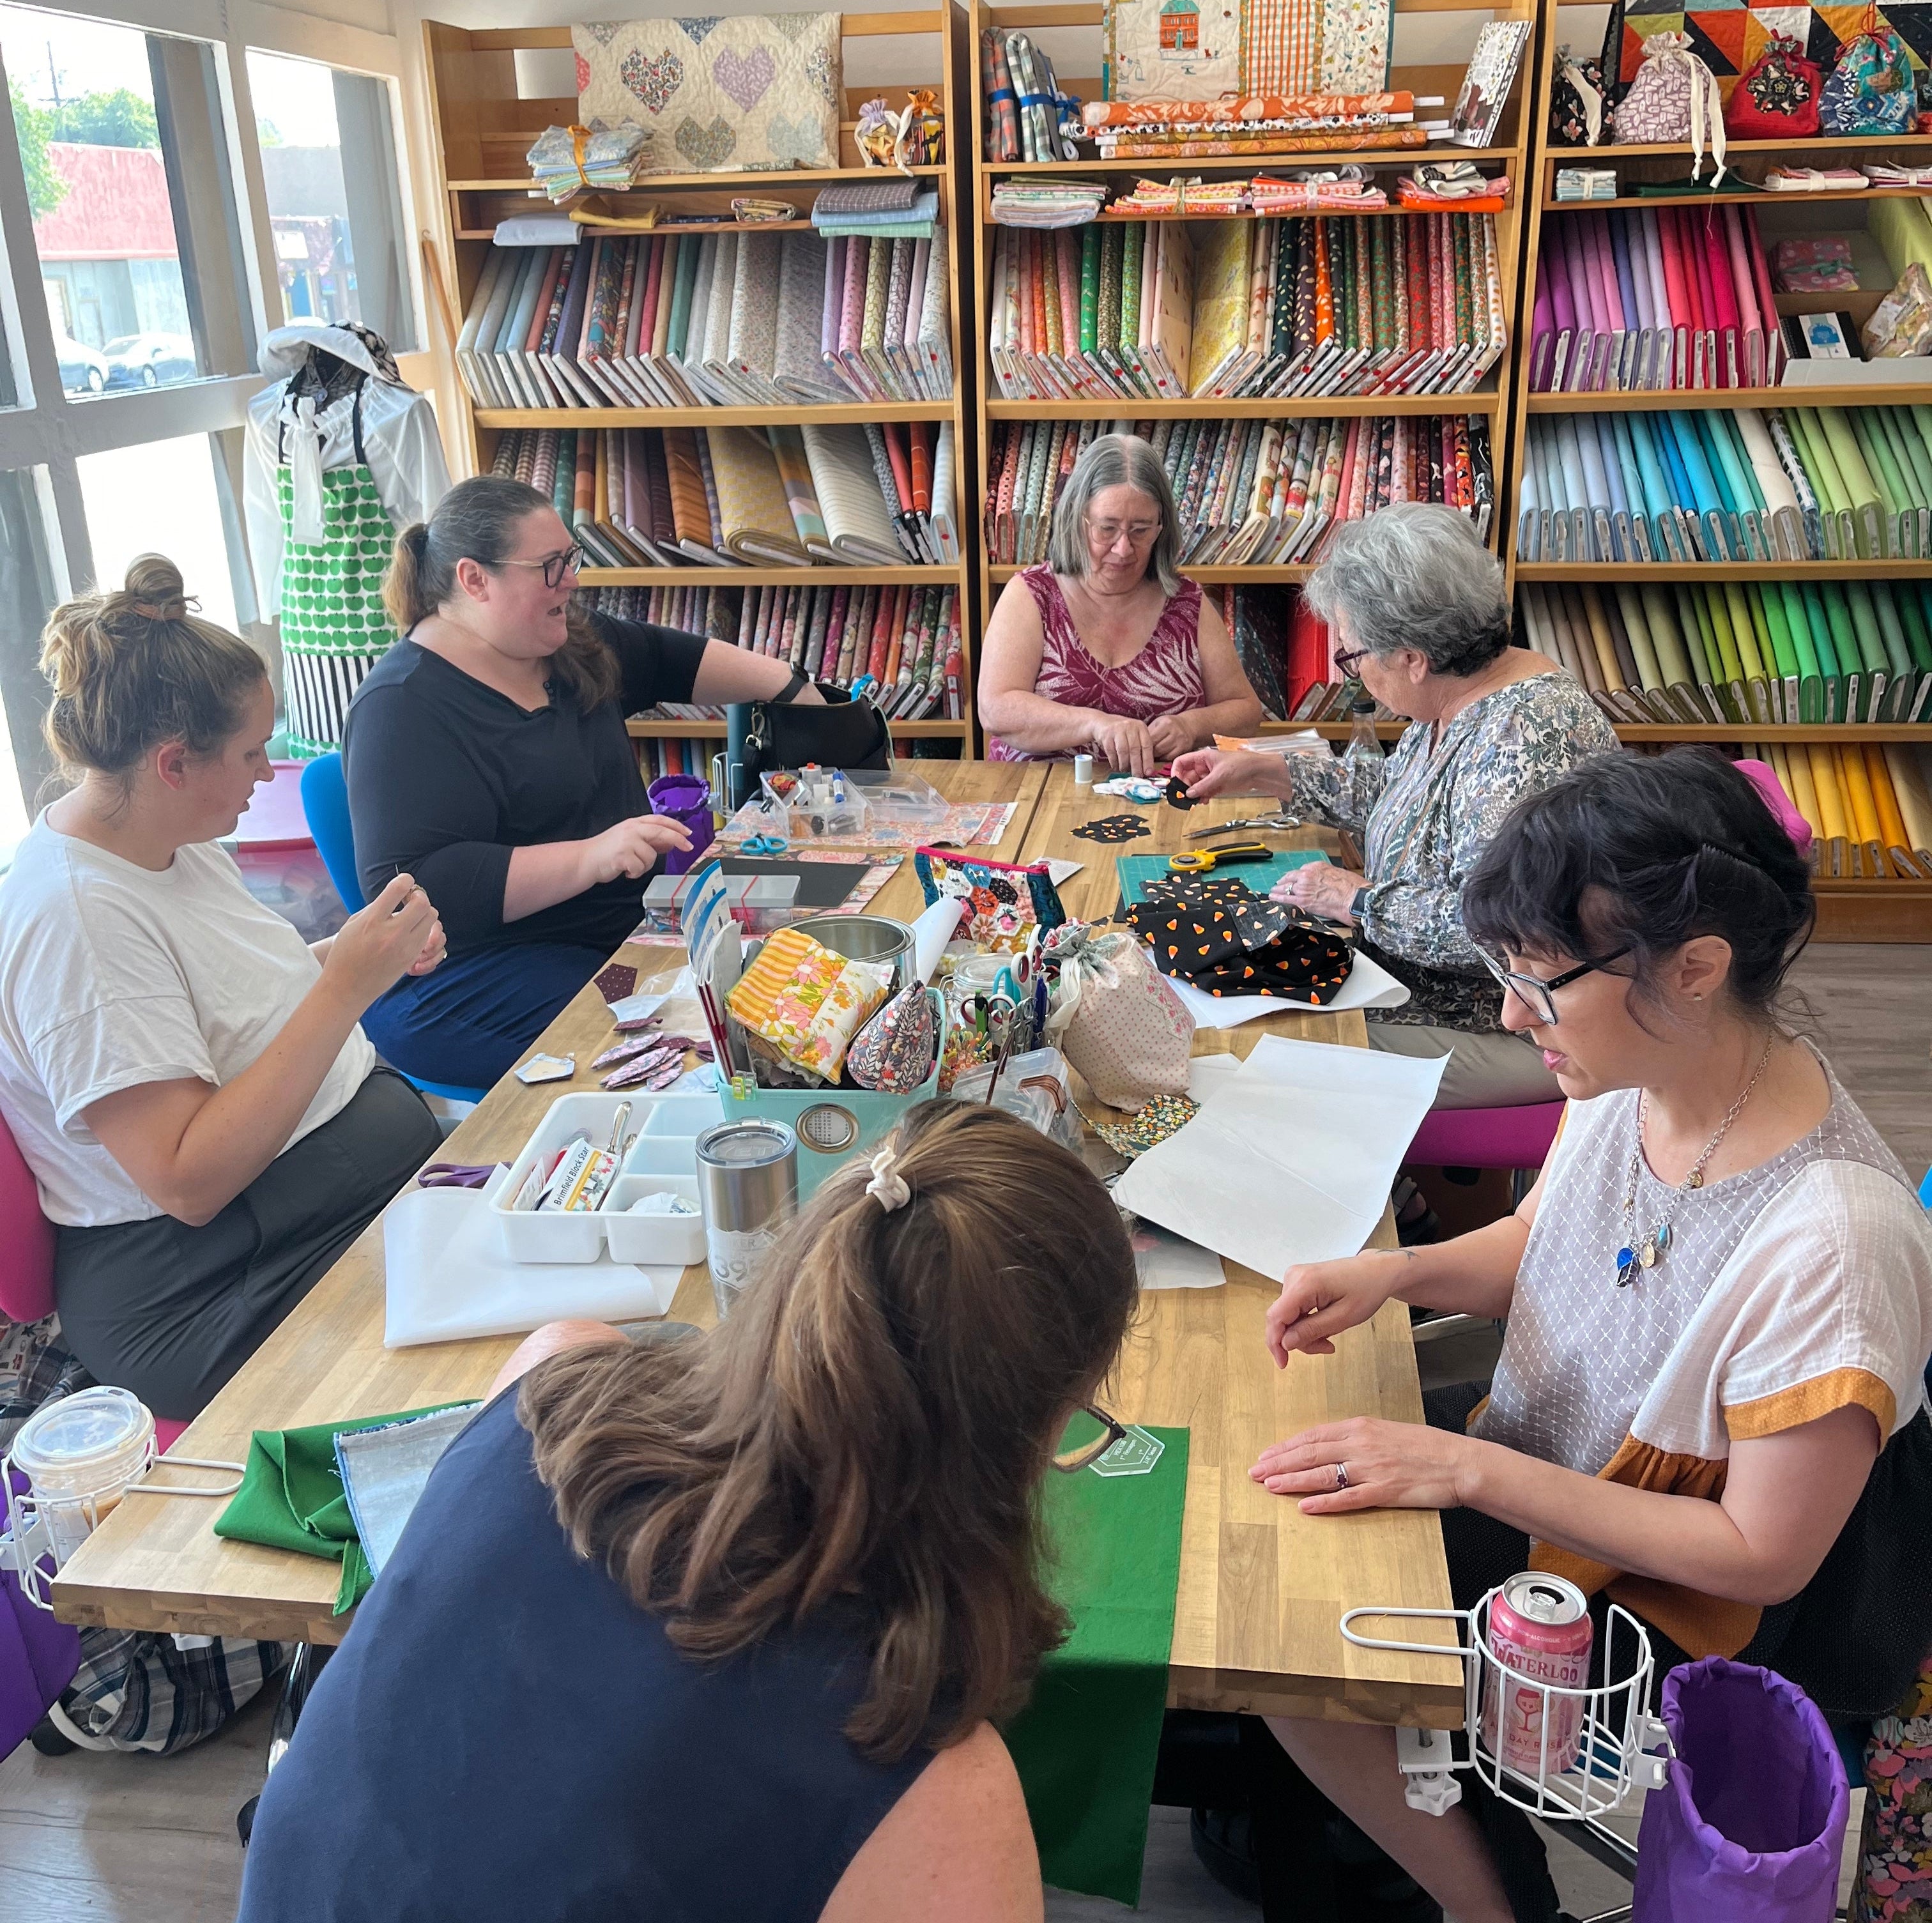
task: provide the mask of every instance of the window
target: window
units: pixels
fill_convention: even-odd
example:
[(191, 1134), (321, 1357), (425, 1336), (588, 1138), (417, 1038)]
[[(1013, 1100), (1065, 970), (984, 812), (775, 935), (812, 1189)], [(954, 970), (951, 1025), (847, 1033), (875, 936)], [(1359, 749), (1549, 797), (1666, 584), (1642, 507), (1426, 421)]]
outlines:
[(7, 726), (0, 728), (0, 862), (10, 858), (11, 850), (28, 828), (39, 794), (54, 768), (38, 728), (46, 691), (38, 670), (39, 639), (46, 616), (56, 599), (39, 494), (41, 478), (32, 470), (0, 471), (0, 702), (3, 702)]
[(250, 49), (248, 66), (284, 319), (361, 322), (382, 335), (394, 352), (416, 346), (404, 251), (390, 85), (384, 80)]
[[(130, 562), (142, 553), (160, 553), (174, 562), (203, 617), (233, 632), (238, 626), (237, 604), (230, 557), (229, 532), (212, 451), (207, 436), (193, 436), (124, 446), (80, 458), (77, 464), (97, 583), (106, 587), (120, 585)], [(129, 500), (141, 500), (145, 511), (137, 517), (124, 512)]]
[(247, 370), (254, 361), (253, 332), (241, 298), (239, 236), (212, 47), (206, 44), (13, 4), (0, 5), (0, 39), (62, 388), (75, 396), (152, 388)]

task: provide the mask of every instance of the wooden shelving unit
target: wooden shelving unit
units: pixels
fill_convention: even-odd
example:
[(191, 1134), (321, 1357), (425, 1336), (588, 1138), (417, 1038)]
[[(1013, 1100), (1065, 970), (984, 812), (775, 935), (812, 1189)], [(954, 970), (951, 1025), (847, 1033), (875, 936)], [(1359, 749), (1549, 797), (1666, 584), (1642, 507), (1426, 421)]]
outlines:
[[(1647, 584), (1876, 580), (1924, 577), (1932, 563), (1912, 560), (1697, 563), (1531, 562), (1516, 559), (1515, 515), (1528, 422), (1533, 416), (1720, 409), (1849, 408), (1927, 403), (1932, 389), (1921, 383), (1848, 382), (1753, 388), (1530, 393), (1528, 352), (1516, 357), (1506, 471), (1498, 479), (1499, 516), (1510, 524), (1502, 541), (1513, 601), (1518, 584)], [(1688, 143), (1644, 143), (1563, 148), (1550, 141), (1546, 109), (1556, 53), (1561, 44), (1594, 46), (1600, 26), (1573, 34), (1559, 22), (1558, 0), (1543, 0), (1536, 49), (1538, 116), (1532, 133), (1526, 199), (1535, 208), (1521, 248), (1519, 323), (1526, 332), (1546, 223), (1583, 212), (1618, 208), (1690, 208), (1733, 202), (1772, 211), (1918, 194), (1918, 189), (1875, 188), (1815, 194), (1718, 188), (1708, 194), (1651, 196), (1628, 193), (1635, 182), (1682, 179), (1691, 160)], [(1835, 941), (1932, 940), (1932, 880), (1820, 877), (1818, 939)], [(1856, 744), (1932, 742), (1932, 726), (1906, 724), (1797, 725), (1738, 722), (1690, 726), (1612, 722), (1620, 740), (1634, 745)], [(1760, 182), (1774, 160), (1839, 166), (1907, 156), (1932, 161), (1932, 136), (1912, 136), (1884, 142), (1858, 136), (1727, 141), (1725, 178)], [(1561, 166), (1615, 166), (1620, 194), (1610, 200), (1558, 202), (1555, 196), (1555, 172)], [(1826, 304), (1822, 296), (1778, 296), (1780, 314), (1803, 312)], [(1862, 322), (1880, 295), (1830, 296), (1832, 306), (1850, 306)]]
[[(950, 399), (762, 407), (507, 409), (478, 407), (464, 395), (448, 439), (466, 452), (475, 472), (488, 471), (500, 436), (508, 430), (737, 426), (909, 422), (950, 422), (953, 430), (960, 561), (945, 566), (590, 567), (580, 576), (582, 587), (760, 588), (766, 586), (950, 586), (956, 590), (964, 655), (961, 718), (890, 722), (895, 739), (949, 742), (974, 754), (974, 565), (969, 522), (976, 520), (970, 339), (962, 313), (962, 248), (970, 218), (961, 203), (961, 142), (977, 138), (960, 120), (960, 63), (969, 50), (964, 12), (946, 3), (927, 10), (843, 15), (844, 51), (850, 63), (854, 44), (887, 37), (923, 40), (925, 57), (902, 84), (845, 86), (838, 168), (647, 176), (629, 193), (605, 195), (612, 202), (656, 206), (664, 214), (716, 217), (720, 232), (808, 230), (811, 206), (820, 188), (885, 177), (862, 164), (852, 136), (862, 103), (882, 96), (896, 110), (915, 86), (934, 87), (946, 113), (946, 158), (912, 171), (937, 188), (946, 242), (954, 389)], [(543, 129), (576, 120), (575, 98), (519, 98), (517, 56), (572, 47), (568, 26), (467, 28), (429, 20), (424, 26), (431, 114), (454, 250), (443, 264), (458, 320), (466, 312), (500, 219), (550, 209), (528, 179), (525, 153)], [(634, 740), (722, 738), (724, 721), (648, 718), (627, 724)], [(751, 228), (734, 223), (728, 203), (733, 195), (789, 200), (796, 218)]]
[[(1228, 419), (1470, 415), (1489, 422), (1498, 512), (1490, 535), (1492, 548), (1502, 538), (1503, 478), (1510, 402), (1515, 390), (1514, 354), (1531, 113), (1528, 101), (1538, 56), (1533, 37), (1502, 119), (1496, 145), (1480, 150), (1450, 146), (1185, 159), (1003, 162), (986, 160), (980, 134), (988, 118), (979, 50), (984, 28), (1091, 29), (1092, 67), (1082, 75), (1062, 71), (1061, 88), (1086, 100), (1101, 98), (1100, 33), (1104, 11), (1098, 0), (1054, 0), (1054, 4), (1012, 4), (971, 0), (966, 71), (970, 76), (974, 225), (970, 247), (976, 337), (972, 351), (977, 392), (977, 470), (982, 496), (989, 472), (990, 424), (1005, 420)], [(1390, 176), (1430, 158), (1474, 160), (1510, 176), (1511, 198), (1495, 218), (1508, 344), (1478, 390), (1469, 393), (1222, 400), (1010, 400), (1000, 398), (986, 345), (995, 227), (991, 215), (994, 184), (1002, 178), (1045, 176), (1102, 179), (1125, 187), (1132, 179), (1220, 178), (1348, 163)], [(1396, 15), (1466, 15), (1468, 42), (1487, 20), (1534, 20), (1536, 0), (1393, 0)], [(1423, 117), (1446, 119), (1462, 82), (1465, 64), (1396, 65), (1390, 70), (1389, 88), (1444, 99), (1444, 106), (1418, 110)], [(1181, 569), (1202, 584), (1288, 584), (1306, 579), (1307, 566), (1223, 566), (1207, 564)], [(1000, 589), (1018, 569), (992, 562), (980, 500), (974, 508), (981, 609), (989, 614)], [(1392, 203), (1387, 213), (1401, 218), (1406, 211)], [(1264, 724), (1286, 730), (1306, 724)]]

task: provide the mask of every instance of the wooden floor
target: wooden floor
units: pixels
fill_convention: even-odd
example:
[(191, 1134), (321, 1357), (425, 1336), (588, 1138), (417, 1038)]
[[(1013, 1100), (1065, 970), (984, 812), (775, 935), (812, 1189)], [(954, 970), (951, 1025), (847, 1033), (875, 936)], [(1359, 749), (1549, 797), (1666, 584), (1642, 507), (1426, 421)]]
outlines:
[[(218, 1738), (176, 1758), (77, 1754), (50, 1761), (24, 1745), (0, 1764), (0, 1915), (47, 1923), (205, 1923), (232, 1916), (242, 1868), (234, 1813), (261, 1784), (270, 1712), (264, 1697)], [(1932, 1161), (1932, 949), (1900, 946), (1814, 947), (1794, 972), (1794, 1024), (1814, 1037), (1916, 1181)], [(1253, 1909), (1221, 1890), (1193, 1861), (1185, 1811), (1156, 1810), (1150, 1834), (1142, 1916), (1151, 1923), (1196, 1923), (1254, 1916)], [(1621, 1900), (1615, 1880), (1568, 1844), (1552, 1849), (1552, 1865), (1568, 1906), (1581, 1915)], [(1484, 1368), (1490, 1349), (1480, 1336), (1424, 1347), (1426, 1380), (1456, 1379)], [(1051, 1923), (1093, 1923), (1124, 1913), (1101, 1900), (1052, 1894), (1048, 1905)]]

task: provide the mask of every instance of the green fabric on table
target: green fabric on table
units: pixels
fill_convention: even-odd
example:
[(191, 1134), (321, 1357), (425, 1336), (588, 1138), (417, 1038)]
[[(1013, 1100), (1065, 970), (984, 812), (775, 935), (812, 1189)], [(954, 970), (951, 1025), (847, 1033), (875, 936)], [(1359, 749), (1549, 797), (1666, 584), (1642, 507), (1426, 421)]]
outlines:
[(1049, 1586), (1073, 1624), (1067, 1642), (1045, 1659), (1029, 1704), (1004, 1733), (1022, 1780), (1046, 1884), (1136, 1904), (1168, 1684), (1186, 1490), (1189, 1432), (1184, 1428), (1151, 1428), (1166, 1448), (1150, 1473), (1105, 1478), (1090, 1470), (1047, 1475), (1042, 1504), (1051, 1552)]
[[(1279, 851), (1269, 861), (1234, 865), (1184, 874), (1171, 870), (1166, 855), (1124, 855), (1116, 857), (1118, 882), (1125, 906), (1132, 907), (1144, 898), (1144, 890), (1150, 880), (1198, 879), (1199, 875), (1232, 876), (1243, 880), (1255, 896), (1264, 896), (1288, 874), (1304, 866), (1326, 861), (1328, 857), (1317, 850)], [(1220, 838), (1231, 842), (1250, 838), (1238, 830)], [(1204, 849), (1214, 845), (1214, 840), (1205, 837), (1197, 846)]]
[(251, 1439), (242, 1485), (212, 1527), (217, 1535), (341, 1562), (343, 1567), (334, 1612), (341, 1616), (361, 1600), (374, 1580), (357, 1534), (336, 1462), (335, 1436), (406, 1420), (459, 1405), (453, 1402), (399, 1414), (382, 1414), (277, 1431), (255, 1431)]

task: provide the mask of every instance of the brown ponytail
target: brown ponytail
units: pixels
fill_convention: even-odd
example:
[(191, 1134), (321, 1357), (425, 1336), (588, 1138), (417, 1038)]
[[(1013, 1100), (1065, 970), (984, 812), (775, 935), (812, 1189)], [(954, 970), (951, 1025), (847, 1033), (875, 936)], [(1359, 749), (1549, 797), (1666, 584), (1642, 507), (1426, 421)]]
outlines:
[[(456, 568), (466, 558), (488, 568), (499, 566), (518, 544), (519, 525), (528, 515), (553, 506), (546, 497), (526, 484), (500, 476), (482, 476), (462, 481), (446, 494), (427, 523), (413, 523), (399, 534), (382, 590), (385, 607), (399, 632), (405, 633), (459, 596)], [(550, 661), (552, 670), (586, 711), (616, 697), (622, 682), (615, 656), (597, 635), (588, 618), (573, 602), (568, 611), (568, 638)]]
[(196, 755), (218, 753), (242, 722), (247, 704), (266, 679), (266, 664), (247, 641), (192, 614), (178, 568), (159, 554), (145, 554), (130, 562), (122, 590), (86, 594), (55, 609), (42, 633), (40, 667), (52, 686), (52, 699), (44, 722), (44, 736), (69, 778), (76, 779), (86, 770), (124, 778), (160, 742), (179, 740)]
[(846, 1731), (866, 1754), (890, 1760), (922, 1742), (938, 1748), (1018, 1708), (1040, 1657), (1064, 1635), (1065, 1621), (1040, 1582), (1036, 1498), (1058, 1420), (1095, 1392), (1122, 1341), (1136, 1300), (1134, 1259), (1118, 1211), (1081, 1159), (998, 1110), (936, 1100), (912, 1111), (894, 1139), (909, 1202), (886, 1213), (856, 1162), (830, 1180), (782, 1238), (727, 1323), (699, 1342), (574, 1349), (531, 1371), (520, 1391), (519, 1414), (534, 1438), (536, 1464), (580, 1553), (601, 1558), (635, 1603), (660, 1615), (674, 1642), (695, 1658), (725, 1657), (828, 1604), (860, 1606), (872, 1641), (869, 1686)]

